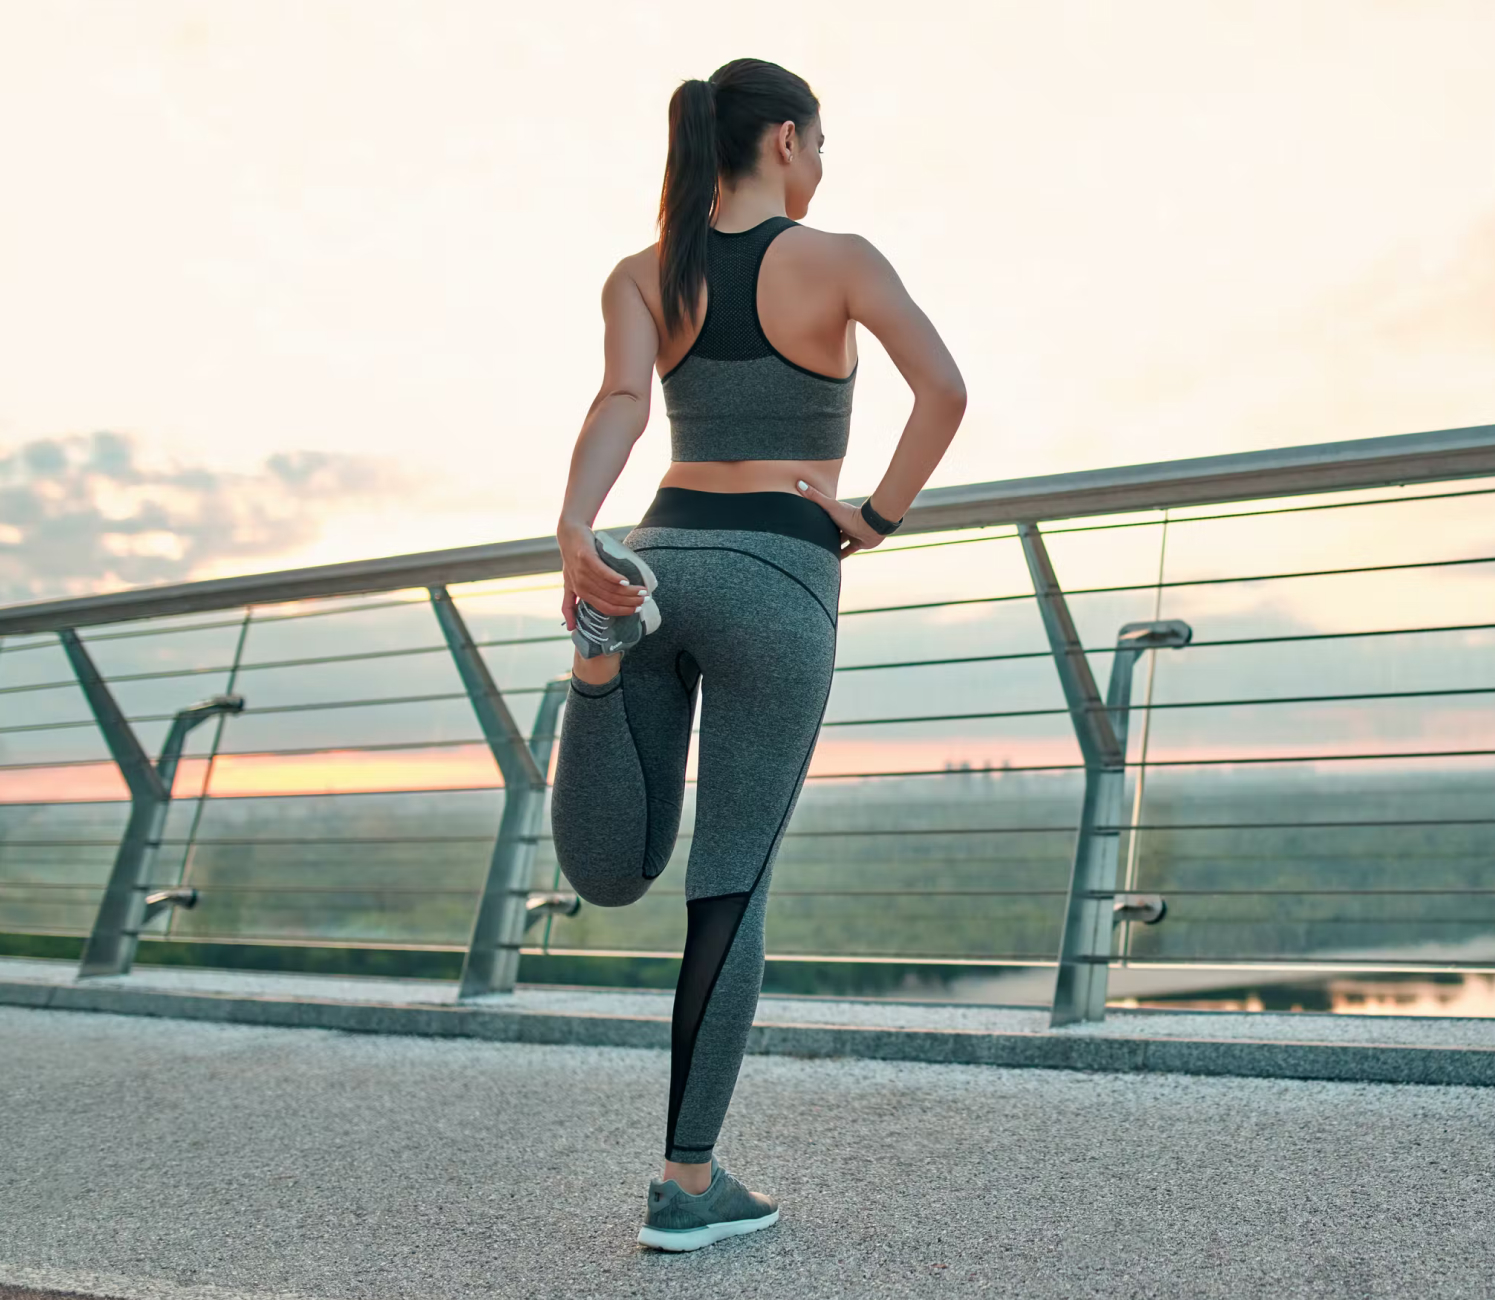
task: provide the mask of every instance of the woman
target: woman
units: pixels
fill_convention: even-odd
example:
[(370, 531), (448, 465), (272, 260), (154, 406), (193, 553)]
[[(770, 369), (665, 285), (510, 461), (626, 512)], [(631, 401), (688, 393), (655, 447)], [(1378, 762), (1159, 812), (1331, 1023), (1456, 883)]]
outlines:
[[(603, 286), (605, 376), (578, 437), (557, 535), (564, 563), (563, 613), (577, 649), (551, 804), (555, 848), (566, 877), (586, 901), (616, 907), (638, 900), (669, 861), (680, 821), (693, 713), (704, 680), (694, 832), (685, 883), (689, 924), (673, 1011), (671, 1080), (662, 1178), (651, 1181), (641, 1242), (667, 1250), (688, 1250), (777, 1222), (775, 1201), (746, 1189), (711, 1154), (735, 1085), (762, 983), (764, 915), (771, 868), (807, 770), (832, 680), (841, 561), (892, 532), (944, 453), (965, 411), (964, 383), (943, 343), (881, 255), (864, 239), (800, 226), (822, 176), (819, 103), (804, 80), (772, 63), (742, 58), (674, 91), (658, 243), (619, 262)], [(884, 346), (915, 394), (912, 412), (887, 471), (861, 511), (836, 500), (856, 368), (856, 323), (866, 325)], [(672, 462), (643, 521), (620, 543), (590, 527), (647, 421), (653, 367), (659, 372), (672, 429)]]

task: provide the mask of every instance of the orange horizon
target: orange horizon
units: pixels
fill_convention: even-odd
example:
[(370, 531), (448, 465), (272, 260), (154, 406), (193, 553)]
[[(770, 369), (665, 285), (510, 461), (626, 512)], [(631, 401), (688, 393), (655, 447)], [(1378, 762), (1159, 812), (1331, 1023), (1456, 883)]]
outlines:
[[(413, 756), (408, 752), (323, 751), (315, 754), (287, 756), (228, 755), (215, 758), (209, 778), (206, 758), (183, 759), (172, 792), (176, 800), (203, 796), (224, 799), (325, 795), (502, 789), (503, 779), (487, 747), (474, 743)], [(808, 773), (814, 779), (852, 778), (877, 772), (937, 772), (966, 763), (976, 770), (1079, 765), (1080, 757), (1072, 739), (1025, 739), (1018, 748), (1004, 752), (989, 738), (952, 737), (926, 740), (860, 741), (821, 738)], [(114, 763), (104, 760), (65, 768), (42, 766), (0, 773), (0, 805), (35, 803), (61, 804), (128, 801), (128, 791)], [(1366, 752), (1368, 745), (1350, 740), (1235, 749), (1205, 745), (1154, 750), (1149, 764), (1246, 761), (1268, 757), (1334, 759)], [(1417, 750), (1474, 750), (1467, 737), (1430, 735), (1417, 738)], [(695, 777), (695, 753), (693, 749), (687, 775)]]

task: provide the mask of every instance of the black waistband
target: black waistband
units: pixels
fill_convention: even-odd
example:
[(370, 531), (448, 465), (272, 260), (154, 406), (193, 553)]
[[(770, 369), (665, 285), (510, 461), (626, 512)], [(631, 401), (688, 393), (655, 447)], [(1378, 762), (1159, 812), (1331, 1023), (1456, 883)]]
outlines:
[(639, 526), (693, 529), (724, 529), (775, 533), (811, 542), (839, 556), (841, 531), (827, 513), (808, 498), (783, 492), (720, 493), (675, 487), (660, 487)]

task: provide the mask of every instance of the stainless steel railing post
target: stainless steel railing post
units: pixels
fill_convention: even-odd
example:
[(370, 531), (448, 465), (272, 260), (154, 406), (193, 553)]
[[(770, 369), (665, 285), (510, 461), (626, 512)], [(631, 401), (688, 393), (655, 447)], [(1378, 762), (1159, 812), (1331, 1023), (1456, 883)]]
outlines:
[(524, 738), (445, 586), (428, 587), (434, 611), (488, 745), (504, 779), (504, 807), (462, 972), (458, 998), (512, 990), (517, 976), (521, 944), (529, 916), (531, 876), (547, 786), (547, 770), (567, 678), (547, 685), (531, 739)]
[(243, 710), (242, 696), (220, 695), (176, 713), (157, 764), (151, 762), (74, 629), (63, 629), (57, 634), (131, 796), (132, 810), (79, 967), (79, 977), (128, 974), (136, 953), (142, 926), (161, 906), (196, 903), (191, 891), (168, 891), (148, 902), (149, 872), (158, 854), (176, 772), (188, 732), (211, 717)]
[(1193, 635), (1188, 625), (1175, 620), (1124, 625), (1119, 634), (1106, 698), (1103, 703), (1037, 524), (1020, 522), (1017, 528), (1085, 767), (1085, 789), (1067, 899), (1051, 1014), (1051, 1026), (1104, 1019), (1113, 929), (1118, 910), (1129, 905), (1116, 891), (1131, 688), (1136, 659), (1144, 649), (1185, 646)]

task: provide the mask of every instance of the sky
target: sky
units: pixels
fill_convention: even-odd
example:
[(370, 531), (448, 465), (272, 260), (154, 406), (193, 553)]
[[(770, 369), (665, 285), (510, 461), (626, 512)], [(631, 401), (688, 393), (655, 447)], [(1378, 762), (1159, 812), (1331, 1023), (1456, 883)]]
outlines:
[[(1495, 422), (1495, 7), (1486, 0), (1261, 0), (825, 3), (780, 14), (676, 3), (575, 3), (557, 10), (461, 0), (0, 0), (0, 147), (8, 183), (0, 214), (0, 603), (544, 535), (553, 531), (575, 435), (601, 375), (600, 285), (616, 261), (652, 242), (672, 88), (747, 53), (804, 74), (823, 102), (825, 178), (807, 223), (865, 235), (885, 252), (949, 343), (971, 394), (965, 423), (930, 486)], [(848, 718), (1055, 703), (1051, 666), (842, 675), (814, 771), (1074, 760), (1067, 719), (834, 729)], [(1479, 497), (1172, 528), (1169, 579), (1495, 555), (1495, 516)], [(1162, 616), (1188, 618), (1201, 638), (1495, 621), (1486, 568), (1168, 591)], [(1414, 685), (1484, 687), (1491, 633), (1476, 631), (1335, 654), (1187, 651), (1159, 670), (1160, 699), (1211, 699)], [(1155, 755), (1467, 748), (1489, 734), (1485, 697), (1331, 710), (1158, 715)], [(472, 736), (464, 704), (355, 726), (353, 709), (309, 715), (303, 744), (350, 745), (332, 757), (218, 759), (212, 787), (219, 794), (493, 782), (492, 760), (476, 745), (407, 758), (359, 751), (362, 741)], [(843, 572), (843, 609), (1029, 590), (1015, 543), (860, 557)], [(904, 620), (842, 617), (841, 662), (1037, 647), (1031, 606), (1003, 621), (979, 605)], [(887, 358), (865, 333), (843, 494), (870, 492), (896, 444), (911, 398)], [(1050, 538), (1065, 586), (1150, 582), (1158, 572), (1159, 529)], [(57, 709), (85, 718), (73, 690), (8, 696), (7, 761), (68, 762), (103, 756), (94, 730), (42, 731)], [(253, 708), (321, 696), (407, 694), (425, 679), (403, 659), (385, 675), (253, 674)], [(640, 517), (668, 460), (668, 432), (656, 383), (652, 420), (597, 522), (622, 525)], [(8, 774), (2, 798), (117, 798), (117, 774), (105, 765)], [(559, 631), (555, 582), (528, 580), (505, 595), (487, 635)], [(1152, 592), (1074, 602), (1086, 643), (1107, 645), (1122, 621), (1152, 616)], [(51, 647), (0, 658), (6, 683), (66, 679)], [(290, 743), (281, 713), (233, 723), (235, 750)], [(297, 655), (346, 652), (351, 623), (311, 618)], [(127, 674), (199, 654), (161, 638), (104, 668)], [(184, 686), (174, 678), (148, 698), (119, 687), (128, 710), (170, 714)], [(502, 669), (530, 685), (563, 667), (564, 640), (548, 659)], [(256, 623), (248, 660), (293, 654)], [(380, 644), (430, 641), (426, 610)], [(182, 791), (200, 786), (207, 765), (186, 763)], [(480, 635), (482, 599), (464, 598)]]
[[(823, 3), (780, 16), (696, 4), (575, 2), (565, 10), (454, 0), (0, 1), (0, 145), (9, 183), (0, 214), (0, 602), (540, 535), (553, 530), (573, 441), (601, 375), (599, 287), (615, 261), (652, 241), (672, 88), (744, 53), (778, 61), (807, 77), (823, 104), (825, 178), (807, 223), (866, 235), (885, 252), (947, 340), (968, 381), (968, 417), (931, 486), (1495, 421), (1495, 8), (1484, 0), (1063, 3)], [(865, 336), (844, 494), (871, 490), (909, 410), (909, 393), (877, 345)], [(640, 516), (669, 457), (658, 386), (651, 422), (598, 522), (627, 523)]]

